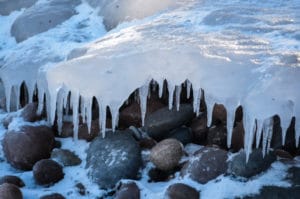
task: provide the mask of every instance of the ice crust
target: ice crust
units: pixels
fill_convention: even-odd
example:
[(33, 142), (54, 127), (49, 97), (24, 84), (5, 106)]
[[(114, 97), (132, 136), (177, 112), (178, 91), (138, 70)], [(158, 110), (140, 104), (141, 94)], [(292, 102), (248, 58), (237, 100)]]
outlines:
[[(76, 138), (78, 128), (79, 114), (91, 127), (91, 103), (94, 96), (99, 104), (99, 121), (104, 137), (106, 122), (106, 107), (108, 106), (112, 115), (112, 127), (117, 126), (119, 109), (133, 91), (138, 90), (143, 120), (145, 116), (149, 83), (154, 79), (159, 86), (159, 92), (161, 96), (163, 83), (166, 79), (169, 93), (169, 109), (173, 106), (173, 95), (175, 91), (176, 107), (179, 110), (179, 95), (181, 91), (181, 84), (186, 81), (187, 87), (193, 89), (194, 103), (194, 110), (198, 115), (202, 90), (203, 91), (207, 108), (208, 125), (211, 124), (212, 109), (215, 103), (222, 104), (226, 107), (227, 113), (228, 145), (230, 147), (235, 110), (239, 105), (243, 106), (245, 134), (245, 150), (250, 154), (254, 140), (260, 140), (263, 136), (263, 145), (265, 153), (269, 150), (272, 127), (272, 117), (276, 114), (280, 116), (283, 132), (289, 127), (292, 117), (296, 117), (296, 138), (297, 147), (299, 142), (300, 126), (298, 119), (300, 115), (300, 94), (298, 90), (300, 86), (299, 78), (300, 74), (300, 23), (300, 0), (259, 1), (245, 1), (239, 0), (227, 2), (219, 1), (182, 0), (177, 2), (178, 7), (139, 21), (124, 24), (106, 36), (82, 47), (73, 53), (72, 59), (51, 66), (45, 67), (40, 71), (37, 85), (39, 93), (39, 109), (43, 108), (43, 97), (45, 92), (48, 112), (48, 120), (53, 123), (57, 114), (59, 127), (61, 128), (63, 108), (67, 108), (68, 96), (71, 92), (70, 106), (73, 110), (74, 134)], [(11, 89), (15, 84), (4, 81), (5, 87)], [(19, 75), (15, 78), (20, 82), (24, 81), (24, 76)], [(285, 138), (285, 133), (283, 133), (283, 143)]]

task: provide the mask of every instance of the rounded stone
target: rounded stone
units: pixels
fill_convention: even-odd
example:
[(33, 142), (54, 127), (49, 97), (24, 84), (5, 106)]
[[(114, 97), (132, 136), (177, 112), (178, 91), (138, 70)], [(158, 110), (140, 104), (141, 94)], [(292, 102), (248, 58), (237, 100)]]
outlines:
[(44, 159), (39, 161), (34, 165), (33, 170), (33, 175), (35, 180), (37, 184), (44, 185), (54, 184), (62, 179), (63, 179), (64, 175), (62, 166), (56, 162), (52, 160), (48, 159)]
[(185, 184), (180, 183), (176, 183), (174, 184), (169, 186), (166, 191), (165, 193), (165, 197), (163, 198), (174, 199), (199, 199), (199, 192), (192, 187), (189, 186)]
[(18, 187), (12, 184), (7, 183), (3, 183), (5, 184), (0, 185), (0, 198), (3, 199), (22, 199), (23, 197), (22, 193)]
[(18, 187), (24, 187), (25, 185), (24, 183), (19, 177), (10, 175), (7, 175), (0, 178), (0, 185), (6, 183), (12, 184), (17, 186)]

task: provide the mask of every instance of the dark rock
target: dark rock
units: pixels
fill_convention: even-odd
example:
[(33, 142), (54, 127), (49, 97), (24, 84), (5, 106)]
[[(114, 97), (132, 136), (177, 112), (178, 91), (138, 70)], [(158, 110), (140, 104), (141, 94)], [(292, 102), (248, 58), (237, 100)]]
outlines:
[(37, 4), (25, 10), (25, 12), (18, 17), (14, 22), (11, 29), (11, 35), (15, 37), (17, 42), (21, 42), (35, 35), (46, 31), (60, 24), (68, 19), (72, 16), (76, 14), (75, 7), (81, 2), (78, 0), (53, 0), (38, 4)]
[(286, 188), (282, 187), (270, 186), (266, 186), (262, 188), (260, 193), (259, 194), (245, 197), (242, 199), (299, 199), (300, 191), (300, 187), (288, 187)]
[(8, 114), (7, 116), (3, 118), (1, 122), (2, 122), (3, 125), (7, 130), (10, 123), (11, 123), (14, 117), (16, 117), (16, 115), (14, 114)]
[(19, 177), (10, 175), (7, 175), (0, 178), (0, 185), (6, 183), (12, 184), (17, 186), (18, 187), (24, 187), (25, 185), (24, 183)]
[(44, 159), (39, 161), (34, 165), (33, 170), (33, 175), (36, 182), (41, 185), (48, 185), (53, 184), (59, 181), (64, 178), (64, 175), (62, 166), (56, 162), (50, 159)]
[(164, 140), (160, 142), (155, 146), (151, 149), (150, 158), (151, 162), (158, 168), (162, 170), (170, 170), (174, 168), (179, 164), (179, 160), (180, 160), (183, 154), (183, 146), (178, 140), (170, 138)]
[(118, 190), (117, 190), (116, 194), (115, 199), (140, 199), (140, 192), (139, 188), (136, 184), (136, 183), (133, 182), (131, 183), (122, 184)]
[(148, 182), (164, 182), (169, 181), (169, 180), (174, 178), (175, 177), (175, 173), (181, 170), (182, 166), (182, 164), (178, 165), (178, 166), (171, 170), (161, 170), (157, 168), (151, 168), (148, 173), (149, 178)]
[(133, 179), (137, 177), (138, 171), (141, 166), (142, 162), (141, 158), (141, 154), (139, 146), (132, 136), (130, 131), (128, 130), (126, 131), (106, 132), (106, 138), (99, 137), (95, 138), (91, 143), (87, 152), (87, 163), (86, 167), (89, 169), (88, 176), (96, 183), (102, 188), (111, 188), (121, 179), (127, 178), (128, 179)]
[(287, 178), (292, 184), (292, 186), (300, 186), (300, 168), (298, 167), (291, 167), (290, 169), (289, 167)]
[(215, 104), (213, 109), (212, 118), (212, 125), (216, 125), (221, 124), (226, 125), (227, 115), (227, 113), (225, 107), (221, 104)]
[(6, 133), (2, 142), (3, 150), (6, 158), (9, 163), (14, 167), (18, 169), (25, 170), (31, 170), (33, 165), (38, 161), (42, 159), (49, 158), (55, 142), (54, 138), (54, 134), (51, 128), (44, 126), (24, 126), (17, 132), (11, 131)]
[(280, 149), (276, 149), (275, 152), (275, 153), (277, 156), (278, 157), (282, 159), (287, 159), (292, 160), (293, 158), (293, 156), (291, 154), (284, 150)]
[(179, 127), (185, 124), (190, 121), (194, 116), (193, 108), (192, 105), (188, 104), (181, 104), (180, 109), (178, 112), (174, 107), (171, 111), (166, 107), (149, 114), (145, 119), (145, 125), (143, 128), (144, 131), (148, 133), (149, 136), (155, 139), (160, 140), (166, 137), (170, 131)]
[[(123, 109), (120, 113), (119, 120), (119, 126), (123, 128), (127, 128), (131, 126), (140, 127), (141, 127), (142, 123), (140, 105), (135, 101), (127, 107)], [(165, 105), (157, 98), (151, 98), (147, 100), (147, 106), (146, 117), (151, 113), (152, 113), (157, 110), (164, 107)]]
[(54, 149), (51, 154), (51, 158), (62, 164), (64, 166), (75, 166), (81, 164), (82, 161), (81, 160), (77, 155), (70, 151), (65, 149)]
[(33, 5), (37, 0), (2, 0), (4, 1), (0, 1), (0, 15), (8, 15), (12, 12), (18, 10), (20, 10), (22, 8), (27, 8)]
[(5, 184), (0, 185), (0, 198), (3, 199), (22, 199), (23, 197), (22, 193), (18, 187), (12, 184), (7, 183), (3, 183)]
[(139, 143), (140, 147), (143, 149), (152, 149), (157, 143), (154, 139), (150, 138), (144, 138), (140, 140)]
[(199, 199), (200, 195), (199, 192), (192, 187), (189, 186), (185, 184), (179, 183), (175, 183), (167, 188), (164, 199), (165, 198), (174, 199)]
[(65, 199), (65, 197), (58, 193), (54, 193), (55, 194), (46, 195), (39, 198), (41, 199)]
[(179, 141), (184, 145), (185, 145), (192, 142), (193, 140), (193, 135), (191, 129), (187, 127), (181, 127), (176, 129), (175, 129), (172, 131), (170, 133), (168, 137), (171, 138), (175, 139)]
[(244, 132), (243, 123), (241, 122), (237, 122), (235, 127), (233, 129), (232, 133), (232, 137), (231, 146), (232, 152), (237, 152), (244, 147)]
[(216, 126), (214, 126), (209, 129), (207, 140), (207, 144), (210, 145), (216, 145), (224, 149), (228, 148), (227, 147), (227, 130), (226, 126), (220, 125)]
[(262, 151), (259, 149), (254, 149), (250, 155), (249, 158), (248, 162), (246, 164), (246, 155), (245, 151), (242, 151), (233, 157), (229, 163), (229, 170), (228, 168), (229, 173), (233, 174), (234, 175), (248, 178), (258, 174), (268, 169), (272, 163), (276, 160), (276, 156), (273, 151), (268, 154), (263, 158)]
[(21, 115), (20, 115), (24, 120), (25, 121), (29, 122), (33, 122), (41, 118), (37, 114), (37, 107), (38, 107), (37, 103), (30, 103), (25, 106), (21, 112)]
[(193, 135), (194, 140), (192, 141), (195, 143), (204, 145), (206, 142), (208, 132), (207, 121), (206, 116), (204, 114), (200, 114), (197, 118), (193, 119), (191, 126), (191, 128)]
[(204, 184), (220, 175), (225, 173), (227, 169), (227, 162), (226, 162), (228, 157), (226, 151), (217, 148), (205, 147), (195, 153), (195, 154), (188, 163), (185, 164), (181, 171), (181, 176), (189, 175), (191, 179), (192, 179), (202, 184)]
[(83, 196), (86, 194), (86, 190), (85, 186), (81, 183), (77, 183), (75, 186), (79, 194)]

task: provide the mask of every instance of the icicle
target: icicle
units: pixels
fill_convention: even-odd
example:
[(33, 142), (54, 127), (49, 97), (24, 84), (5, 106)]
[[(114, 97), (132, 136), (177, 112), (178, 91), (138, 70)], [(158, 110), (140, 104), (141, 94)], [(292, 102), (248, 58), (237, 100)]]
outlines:
[(250, 117), (247, 113), (246, 109), (244, 109), (246, 114), (243, 115), (245, 116), (244, 119), (245, 135), (244, 142), (244, 146), (246, 154), (246, 162), (248, 162), (250, 154), (251, 154), (252, 150), (252, 146), (254, 138), (255, 126), (255, 122), (254, 118)]
[(173, 96), (175, 88), (175, 86), (169, 81), (167, 85), (169, 94), (168, 104), (169, 110), (171, 110), (173, 106)]
[(233, 109), (229, 107), (227, 107), (227, 147), (229, 148), (231, 147), (232, 135), (233, 128), (235, 116), (235, 111), (233, 107)]
[(19, 110), (20, 106), (20, 86), (19, 85), (15, 85), (13, 88), (14, 90), (16, 101), (16, 110)]
[(179, 111), (180, 105), (180, 100), (181, 88), (182, 90), (181, 85), (175, 87), (176, 102), (176, 110)]
[(212, 98), (208, 95), (205, 95), (206, 110), (207, 112), (207, 125), (208, 127), (211, 126), (212, 119), (212, 115), (213, 109), (215, 103)]
[(110, 108), (110, 109), (112, 116), (112, 131), (115, 132), (115, 129), (117, 126), (119, 118), (119, 107), (115, 105), (111, 105)]
[(91, 131), (92, 115), (92, 96), (91, 98), (87, 98), (86, 101), (86, 108), (87, 122), (88, 131), (89, 135)]
[(55, 93), (49, 94), (48, 93), (47, 102), (47, 114), (49, 123), (52, 125), (54, 124), (55, 118), (57, 97), (57, 93), (61, 88), (55, 91), (53, 92)]
[(5, 86), (5, 90), (6, 102), (6, 106), (7, 112), (10, 112), (10, 108), (11, 96), (11, 92), (12, 88), (9, 86)]
[(63, 107), (64, 93), (63, 89), (61, 89), (58, 94), (57, 105), (57, 118), (58, 132), (60, 136), (62, 131), (63, 117)]
[(190, 81), (188, 79), (186, 82), (187, 95), (187, 99), (191, 98), (190, 97), (191, 85), (192, 85)]
[(197, 115), (198, 116), (200, 111), (200, 107), (201, 93), (201, 89), (199, 88), (194, 88), (193, 86), (193, 94), (194, 92), (193, 99), (193, 107), (194, 111)]
[(99, 126), (101, 130), (102, 135), (103, 139), (105, 137), (106, 125), (106, 106), (100, 103), (100, 101), (97, 97), (97, 99), (99, 106)]
[[(297, 119), (296, 117), (295, 124), (295, 139), (297, 149), (299, 146), (300, 130), (300, 124), (299, 126), (300, 122), (298, 121), (297, 123)], [(300, 119), (299, 117), (298, 120)]]
[(78, 116), (79, 110), (78, 111), (79, 107), (79, 100), (80, 94), (79, 96), (79, 91), (73, 91), (71, 94), (72, 103), (73, 111), (73, 129), (74, 135), (73, 133), (74, 139), (74, 140), (78, 140), (78, 135), (79, 119), (79, 114)]
[(38, 86), (38, 107), (37, 114), (40, 115), (41, 115), (42, 112), (44, 107), (44, 97), (45, 93), (44, 89), (40, 86)]
[(272, 136), (273, 128), (273, 117), (268, 119), (267, 118), (264, 122), (263, 127), (263, 141), (262, 146), (263, 158), (267, 152), (268, 153), (270, 149), (270, 145)]
[(32, 103), (35, 89), (35, 84), (28, 84), (27, 89), (28, 87), (28, 103)]
[(81, 96), (80, 99), (80, 106), (82, 121), (84, 123), (86, 123), (86, 109), (85, 100), (83, 96)]
[(256, 122), (256, 148), (259, 148), (260, 143), (263, 129), (263, 120), (259, 119), (257, 119)]
[(163, 94), (163, 90), (164, 80), (162, 79), (159, 83), (158, 81), (159, 93), (159, 98), (162, 98)]
[(142, 122), (142, 126), (144, 126), (144, 122), (146, 113), (147, 103), (147, 96), (149, 88), (148, 82), (147, 84), (142, 86), (142, 87), (139, 88), (139, 94), (140, 104), (141, 114)]

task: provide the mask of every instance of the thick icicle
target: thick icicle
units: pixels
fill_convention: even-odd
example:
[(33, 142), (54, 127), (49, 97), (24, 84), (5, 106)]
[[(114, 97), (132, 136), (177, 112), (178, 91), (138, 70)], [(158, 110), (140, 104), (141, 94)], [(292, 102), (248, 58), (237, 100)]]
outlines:
[(205, 94), (206, 112), (207, 110), (207, 126), (210, 127), (211, 125), (212, 119), (212, 115), (213, 109), (215, 102), (208, 94)]
[(119, 107), (116, 105), (112, 105), (110, 106), (109, 107), (111, 112), (112, 118), (112, 131), (115, 132), (115, 128), (118, 126), (119, 114)]
[(169, 94), (168, 105), (170, 111), (173, 107), (173, 97), (174, 95), (175, 85), (170, 82), (172, 81), (168, 81), (167, 86)]
[(72, 104), (73, 110), (73, 129), (74, 135), (73, 133), (74, 139), (75, 140), (79, 139), (78, 138), (78, 134), (79, 118), (79, 100), (80, 96), (78, 91), (73, 92), (71, 93), (71, 97), (73, 105)]
[(62, 131), (63, 117), (63, 106), (64, 94), (64, 90), (62, 89), (58, 92), (57, 103), (57, 119), (58, 131), (59, 135), (60, 135)]
[(11, 97), (11, 93), (12, 89), (10, 85), (7, 86), (6, 84), (5, 89), (6, 103), (6, 108), (7, 112), (10, 112), (10, 107)]
[(88, 132), (90, 135), (91, 130), (92, 114), (92, 98), (87, 98), (86, 101), (86, 106), (87, 118), (87, 122)]
[(38, 108), (37, 113), (39, 116), (42, 112), (44, 107), (44, 98), (45, 92), (43, 87), (38, 85)]
[(255, 128), (255, 119), (248, 115), (247, 112), (246, 108), (244, 108), (246, 114), (244, 114), (244, 123), (245, 131), (244, 146), (246, 154), (246, 162), (248, 162), (250, 154), (251, 154), (252, 150), (252, 146), (254, 138)]
[(264, 124), (263, 120), (259, 119), (257, 119), (256, 122), (256, 148), (259, 148), (260, 143), (263, 129), (263, 122)]
[(86, 108), (85, 99), (82, 95), (80, 98), (80, 108), (82, 120), (83, 123), (86, 123)]
[(47, 114), (48, 122), (52, 125), (54, 124), (55, 118), (57, 97), (57, 93), (61, 88), (56, 90), (52, 93), (47, 95)]
[(263, 156), (264, 158), (265, 154), (269, 152), (270, 148), (271, 141), (273, 132), (273, 117), (269, 118), (264, 121), (263, 128), (263, 137), (262, 148)]
[(227, 147), (229, 148), (231, 147), (232, 135), (233, 128), (235, 116), (235, 110), (228, 107), (227, 110), (227, 125), (226, 123), (227, 127)]
[(200, 112), (200, 108), (201, 92), (201, 88), (197, 88), (193, 87), (193, 107), (194, 111), (196, 114), (198, 116)]
[(14, 90), (16, 101), (16, 109), (17, 111), (20, 107), (20, 86), (18, 85), (16, 85), (12, 88), (14, 88)]
[(163, 89), (164, 81), (162, 78), (159, 82), (158, 80), (159, 94), (159, 98), (162, 98), (163, 93)]
[(147, 97), (149, 88), (149, 84), (147, 82), (146, 84), (139, 88), (139, 94), (140, 104), (141, 114), (142, 122), (142, 126), (144, 126), (144, 122), (147, 109)]
[(176, 100), (176, 110), (179, 111), (180, 105), (180, 99), (181, 89), (182, 89), (181, 85), (178, 86), (177, 84), (175, 88)]
[(101, 103), (99, 98), (97, 98), (97, 99), (99, 106), (99, 125), (102, 135), (103, 139), (105, 137), (106, 125), (106, 105), (105, 105)]
[(191, 83), (188, 79), (186, 82), (187, 95), (187, 99), (191, 98), (190, 97), (191, 86), (193, 85)]

